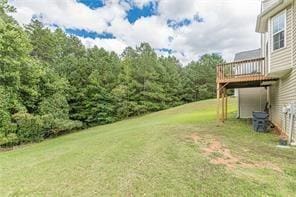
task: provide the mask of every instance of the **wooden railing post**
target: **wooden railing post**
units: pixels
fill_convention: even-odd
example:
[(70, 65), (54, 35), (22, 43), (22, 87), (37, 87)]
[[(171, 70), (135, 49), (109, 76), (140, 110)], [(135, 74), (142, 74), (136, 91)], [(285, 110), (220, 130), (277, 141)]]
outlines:
[(267, 67), (266, 63), (265, 58), (259, 58), (257, 59), (240, 61), (222, 64), (220, 64), (216, 66), (217, 74), (217, 82), (220, 81), (220, 83), (224, 83), (228, 80), (230, 79), (242, 77), (251, 78), (258, 80), (259, 80), (266, 75), (267, 71)]

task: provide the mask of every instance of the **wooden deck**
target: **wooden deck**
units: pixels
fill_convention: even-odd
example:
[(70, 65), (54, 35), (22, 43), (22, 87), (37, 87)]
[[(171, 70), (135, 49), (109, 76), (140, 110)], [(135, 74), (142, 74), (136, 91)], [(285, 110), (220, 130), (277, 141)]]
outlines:
[(265, 58), (257, 58), (259, 59), (254, 59), (250, 60), (242, 61), (228, 63), (217, 65), (217, 83), (230, 83), (245, 82), (262, 81), (275, 80), (272, 78), (267, 76), (268, 69), (265, 60)]
[[(227, 117), (227, 95), (228, 97), (227, 91), (228, 89), (239, 88), (258, 87), (267, 86), (262, 84), (263, 82), (270, 81), (274, 81), (278, 79), (267, 76), (268, 72), (268, 66), (264, 58), (259, 58), (257, 59), (247, 60), (228, 63), (217, 65), (217, 76), (216, 80), (217, 84), (217, 104), (218, 102), (217, 115), (218, 119), (223, 122)], [(220, 103), (221, 105), (221, 114), (220, 111)]]

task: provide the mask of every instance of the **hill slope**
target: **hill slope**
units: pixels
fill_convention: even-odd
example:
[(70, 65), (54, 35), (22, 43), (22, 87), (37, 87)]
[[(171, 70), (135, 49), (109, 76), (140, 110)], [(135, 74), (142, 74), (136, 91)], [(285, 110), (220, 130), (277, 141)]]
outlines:
[[(236, 120), (230, 120), (223, 125), (215, 122), (215, 100), (209, 100), (190, 104), (164, 111), (108, 125), (96, 127), (80, 132), (45, 141), (41, 143), (26, 146), (12, 151), (0, 153), (1, 186), (0, 193), (6, 195), (56, 196), (67, 195), (83, 196), (106, 195), (122, 196), (139, 195), (173, 195), (177, 196), (214, 195), (236, 195), (240, 194), (249, 195), (270, 195), (274, 194), (286, 196), (296, 192), (296, 149), (276, 149), (277, 137), (272, 134), (257, 134), (251, 131), (251, 127), (248, 123)], [(231, 101), (231, 113), (235, 108), (234, 101)]]

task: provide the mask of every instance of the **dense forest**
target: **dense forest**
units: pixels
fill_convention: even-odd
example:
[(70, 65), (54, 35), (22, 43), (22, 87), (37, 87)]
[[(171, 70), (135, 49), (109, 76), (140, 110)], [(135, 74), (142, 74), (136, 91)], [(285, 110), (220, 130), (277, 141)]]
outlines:
[(215, 65), (224, 61), (221, 56), (214, 54), (203, 55), (198, 61), (182, 66), (175, 57), (159, 57), (148, 43), (143, 43), (135, 48), (128, 47), (120, 56), (113, 52), (109, 52), (100, 47), (86, 48), (77, 37), (68, 35), (61, 29), (50, 30), (37, 20), (32, 20), (30, 24), (24, 27), (20, 25), (6, 13), (16, 11), (4, 1), (0, 1), (0, 42), (0, 146), (16, 145), (23, 143), (37, 141), (69, 131), (92, 126), (110, 123), (123, 119), (176, 106), (181, 104), (214, 97), (216, 89), (215, 82)]

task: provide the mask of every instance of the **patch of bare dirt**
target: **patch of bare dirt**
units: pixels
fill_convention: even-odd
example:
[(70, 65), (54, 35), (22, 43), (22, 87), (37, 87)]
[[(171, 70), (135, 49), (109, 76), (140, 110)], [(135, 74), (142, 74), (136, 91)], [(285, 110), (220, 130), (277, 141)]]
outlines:
[(206, 146), (202, 150), (203, 155), (204, 155), (210, 159), (210, 163), (217, 165), (223, 165), (227, 167), (229, 169), (234, 169), (238, 167), (249, 168), (259, 168), (264, 169), (264, 168), (273, 170), (278, 172), (282, 172), (281, 168), (269, 162), (263, 161), (265, 162), (247, 162), (243, 161), (240, 157), (233, 155), (229, 149), (222, 144), (219, 140), (215, 139), (211, 139), (209, 140), (201, 137), (196, 133), (192, 133), (189, 137), (195, 143), (196, 143), (200, 142), (201, 144), (206, 142)]
[(201, 138), (197, 133), (193, 133), (188, 136), (186, 137), (191, 139), (195, 142), (193, 143), (198, 143), (198, 141), (202, 139)]
[(236, 157), (231, 154), (230, 150), (223, 146), (217, 139), (213, 139), (208, 145), (208, 146), (202, 149), (205, 156), (212, 156), (211, 160), (209, 161), (213, 164), (220, 165), (224, 165), (231, 169), (235, 168), (239, 163), (240, 159)]

